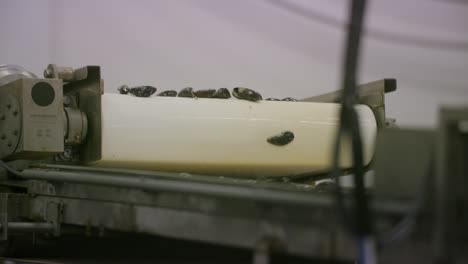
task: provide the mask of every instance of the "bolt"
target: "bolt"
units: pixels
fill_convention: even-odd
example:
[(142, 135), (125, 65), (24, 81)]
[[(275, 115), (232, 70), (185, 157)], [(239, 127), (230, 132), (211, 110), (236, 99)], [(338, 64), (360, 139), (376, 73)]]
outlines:
[(10, 147), (12, 147), (12, 143), (10, 142), (8, 142), (7, 146)]
[(397, 127), (396, 123), (396, 119), (394, 118), (386, 118), (385, 121), (385, 123), (384, 123), (386, 127), (391, 127), (389, 128)]
[(51, 78), (52, 76), (52, 71), (48, 68), (44, 70), (43, 74), (45, 78)]
[(47, 78), (54, 78), (54, 77), (56, 70), (56, 66), (53, 64), (49, 64), (45, 70), (44, 71), (44, 77)]
[(72, 156), (72, 151), (69, 149), (65, 149), (63, 153), (63, 157), (66, 159), (70, 159)]
[(7, 104), (6, 106), (8, 110), (13, 106), (11, 104)]
[(18, 111), (16, 110), (14, 110), (13, 115), (16, 116), (18, 115)]
[(14, 130), (13, 133), (14, 136), (18, 136), (18, 131), (16, 130)]
[(72, 102), (72, 100), (70, 96), (64, 96), (63, 99), (63, 103), (65, 106), (69, 106)]
[(2, 140), (5, 140), (6, 139), (6, 135), (4, 134), (2, 134), (1, 137)]
[(1, 115), (0, 117), (0, 121), (1, 119), (2, 121), (6, 119), (5, 115)]

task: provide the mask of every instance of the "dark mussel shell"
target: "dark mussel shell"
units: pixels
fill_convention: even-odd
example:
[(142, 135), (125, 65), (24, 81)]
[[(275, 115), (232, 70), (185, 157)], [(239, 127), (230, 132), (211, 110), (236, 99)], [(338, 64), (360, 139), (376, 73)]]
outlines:
[(210, 98), (216, 93), (216, 89), (207, 89), (203, 90), (198, 90), (194, 92), (195, 96), (198, 98)]
[(268, 143), (278, 146), (283, 146), (288, 144), (293, 141), (294, 137), (294, 133), (290, 131), (285, 131), (270, 137), (267, 140)]
[(283, 98), (282, 101), (299, 101), (297, 99), (289, 97), (285, 97), (287, 98)]
[(166, 90), (168, 91), (164, 91), (158, 94), (157, 96), (170, 97), (176, 97), (177, 95), (177, 91), (173, 90)]
[(129, 93), (130, 93), (138, 97), (148, 97), (155, 93), (157, 90), (158, 89), (152, 86), (137, 86), (139, 87), (134, 87), (129, 89)]
[(235, 87), (232, 92), (233, 96), (237, 98), (238, 99), (251, 101), (255, 102), (256, 101), (262, 100), (262, 96), (257, 92), (248, 88), (239, 87)]
[(195, 95), (192, 87), (187, 87), (183, 89), (178, 93), (177, 97), (178, 96), (179, 97), (183, 97), (192, 98), (196, 97)]
[(119, 90), (120, 94), (128, 94), (130, 90), (130, 88), (126, 85), (120, 85), (122, 86), (118, 87), (118, 92)]
[(213, 94), (211, 98), (228, 99), (232, 96), (231, 95), (228, 89), (226, 88), (221, 88), (219, 89)]

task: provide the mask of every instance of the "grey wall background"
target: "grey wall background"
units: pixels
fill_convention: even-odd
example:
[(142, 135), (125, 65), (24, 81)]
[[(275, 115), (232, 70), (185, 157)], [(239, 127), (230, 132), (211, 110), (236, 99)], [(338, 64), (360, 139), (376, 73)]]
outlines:
[[(0, 63), (18, 64), (40, 74), (48, 63), (77, 67), (92, 64), (101, 65), (106, 92), (115, 92), (120, 84), (134, 85), (149, 84), (164, 90), (191, 86), (197, 89), (244, 86), (258, 90), (266, 97), (304, 97), (339, 89), (341, 60), (344, 34), (343, 25), (347, 18), (347, 0), (237, 0), (154, 0), (133, 1), (129, 0), (102, 1), (84, 0), (77, 1), (41, 0), (0, 0)], [(388, 96), (387, 112), (389, 116), (396, 117), (400, 125), (411, 126), (432, 126), (436, 125), (438, 104), (468, 104), (468, 5), (466, 1), (448, 0), (371, 0), (368, 7), (359, 81), (363, 83), (386, 77), (397, 78), (399, 87), (397, 92)]]

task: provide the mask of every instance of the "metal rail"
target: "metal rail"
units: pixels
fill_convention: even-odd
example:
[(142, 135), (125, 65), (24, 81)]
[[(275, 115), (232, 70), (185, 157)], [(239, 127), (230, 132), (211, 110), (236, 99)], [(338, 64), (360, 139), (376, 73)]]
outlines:
[(161, 192), (161, 191), (186, 193), (215, 196), (228, 198), (241, 199), (286, 204), (291, 204), (318, 207), (328, 207), (333, 206), (333, 199), (325, 195), (321, 195), (304, 191), (290, 191), (274, 189), (269, 189), (252, 186), (243, 186), (229, 185), (214, 183), (204, 183), (193, 181), (177, 181), (165, 179), (159, 179), (152, 177), (147, 177), (142, 175), (133, 177), (111, 174), (104, 174), (92, 173), (84, 171), (80, 172), (50, 170), (36, 169), (27, 169), (22, 171), (22, 177), (26, 179), (43, 180), (78, 183), (142, 189), (148, 191)]
[[(53, 231), (55, 227), (52, 223), (42, 222), (8, 222), (7, 225), (7, 229), (13, 231), (35, 231), (46, 232)], [(3, 230), (4, 227), (3, 224), (0, 224), (0, 230)]]
[[(21, 172), (21, 178), (33, 180), (44, 180), (58, 182), (65, 182), (106, 186), (130, 188), (134, 188), (152, 192), (170, 192), (185, 193), (234, 199), (248, 200), (256, 202), (263, 202), (273, 204), (279, 204), (295, 206), (303, 206), (313, 208), (334, 208), (334, 198), (330, 195), (326, 193), (319, 193), (309, 190), (304, 190), (296, 188), (272, 188), (267, 184), (248, 184), (244, 183), (228, 184), (218, 181), (197, 181), (189, 177), (184, 177), (183, 182), (179, 175), (178, 179), (170, 178), (170, 173), (164, 173), (161, 178), (158, 173), (139, 171), (122, 170), (120, 174), (118, 169), (112, 169), (110, 173), (105, 169), (93, 169), (85, 167), (73, 166), (54, 166), (54, 169), (26, 169)], [(372, 207), (379, 212), (393, 214), (404, 214), (412, 210), (412, 204), (407, 202), (383, 201), (374, 201)]]

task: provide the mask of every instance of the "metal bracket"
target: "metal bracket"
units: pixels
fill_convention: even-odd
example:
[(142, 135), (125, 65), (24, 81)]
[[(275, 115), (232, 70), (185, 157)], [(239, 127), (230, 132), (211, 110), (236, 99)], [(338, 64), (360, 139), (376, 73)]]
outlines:
[(99, 66), (88, 66), (76, 69), (68, 67), (59, 67), (51, 63), (44, 72), (44, 77), (49, 78), (58, 78), (66, 82), (63, 87), (63, 93), (65, 98), (72, 98), (76, 99), (77, 107), (87, 116), (87, 122), (88, 132), (83, 144), (79, 148), (79, 159), (81, 163), (86, 164), (92, 163), (101, 159), (101, 96), (103, 92), (103, 83), (101, 79)]
[[(64, 210), (64, 206), (63, 202), (56, 198), (46, 197), (35, 197), (31, 204), (35, 212), (34, 217), (37, 217), (50, 224), (52, 228), (48, 231), (52, 231), (54, 236), (59, 236), (61, 232), (61, 223), (63, 216)], [(55, 186), (47, 181), (42, 181), (30, 180), (27, 185), (28, 190), (28, 194), (44, 196), (55, 196), (56, 194)]]
[[(60, 202), (54, 202), (52, 203), (48, 203), (47, 206), (47, 213), (46, 217), (50, 222), (52, 224), (53, 228), (52, 232), (54, 236), (59, 237), (61, 233), (61, 223), (63, 215), (64, 208), (64, 204)], [(51, 206), (50, 208), (48, 207)]]
[[(396, 79), (383, 79), (380, 80), (364, 84), (358, 86), (356, 91), (358, 103), (366, 105), (370, 107), (374, 114), (376, 118), (378, 128), (384, 128), (395, 124), (394, 120), (387, 122), (385, 114), (385, 93), (389, 93), (395, 91), (397, 88), (397, 84)], [(342, 91), (333, 91), (335, 92), (326, 93), (321, 95), (310, 97), (300, 100), (304, 102), (313, 102), (336, 103), (340, 103), (342, 100)]]
[(45, 78), (50, 78), (61, 79), (65, 82), (69, 82), (82, 80), (87, 78), (88, 73), (86, 67), (77, 69), (75, 71), (73, 68), (69, 67), (61, 67), (54, 64), (49, 64), (47, 68), (44, 70), (44, 74), (43, 74)]
[(31, 180), (27, 182), (27, 190), (29, 194), (34, 194), (34, 195), (38, 194), (43, 195), (54, 195), (56, 194), (54, 186), (50, 183), (45, 181)]
[(253, 264), (269, 264), (270, 262), (270, 246), (268, 240), (262, 240), (258, 242), (254, 250), (253, 259)]
[(284, 231), (281, 227), (268, 222), (263, 222), (260, 227), (261, 233), (257, 242), (254, 249), (253, 260), (253, 264), (269, 264), (271, 261), (271, 254), (275, 252), (280, 252), (285, 251), (287, 243), (286, 244)]
[[(63, 213), (63, 206), (61, 202), (56, 202), (48, 200), (37, 200), (22, 194), (20, 195), (4, 193), (0, 193), (0, 241), (7, 241), (9, 237), (10, 232), (52, 233), (55, 237), (60, 235), (60, 224)], [(40, 216), (40, 219), (36, 219), (30, 214), (29, 210), (21, 210), (22, 205), (29, 205), (35, 202), (42, 203), (45, 210), (43, 215)], [(22, 219), (29, 218), (34, 221), (10, 221), (18, 217)], [(22, 204), (17, 204), (21, 199), (24, 203)]]

